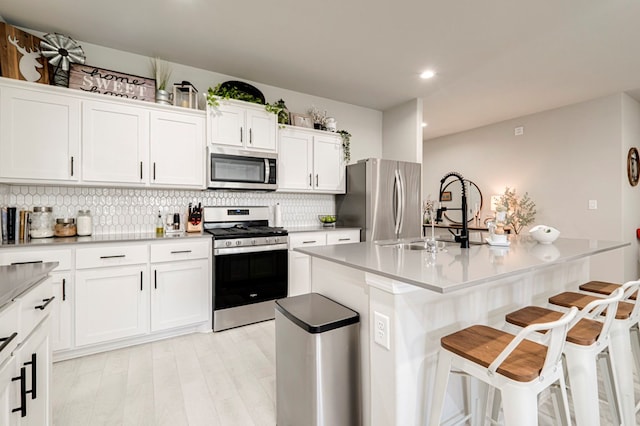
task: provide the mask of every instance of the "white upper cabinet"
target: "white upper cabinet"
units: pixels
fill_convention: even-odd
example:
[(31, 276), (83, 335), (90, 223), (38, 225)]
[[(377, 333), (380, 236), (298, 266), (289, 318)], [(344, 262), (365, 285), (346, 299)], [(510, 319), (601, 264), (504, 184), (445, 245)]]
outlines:
[(240, 149), (275, 152), (277, 135), (277, 116), (265, 110), (264, 106), (240, 101), (228, 100), (219, 100), (220, 105), (216, 107), (208, 107), (209, 129), (209, 143), (223, 147), (232, 147)]
[(279, 156), (278, 191), (289, 192), (304, 192), (345, 193), (345, 165), (343, 159), (342, 141), (340, 135), (326, 132), (288, 126), (280, 130), (279, 137)]
[(149, 115), (147, 111), (138, 107), (123, 105), (108, 102), (86, 101), (83, 104), (82, 130), (83, 140), (82, 180), (86, 182), (92, 182), (142, 185), (147, 182), (149, 126)]
[(41, 85), (35, 85), (34, 90), (6, 86), (0, 87), (0, 178), (5, 181), (18, 182), (25, 180), (63, 183), (64, 182), (77, 182), (79, 177), (80, 117), (80, 99), (36, 89)]
[(151, 163), (150, 178), (151, 185), (176, 186), (198, 188), (204, 188), (205, 182), (204, 178), (205, 170), (205, 117), (178, 113), (151, 111), (150, 159)]

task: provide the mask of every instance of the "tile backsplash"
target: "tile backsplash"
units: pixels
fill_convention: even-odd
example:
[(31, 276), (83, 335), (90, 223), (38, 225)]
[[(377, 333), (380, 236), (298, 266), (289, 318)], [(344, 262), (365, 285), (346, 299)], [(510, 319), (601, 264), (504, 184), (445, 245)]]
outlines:
[(136, 233), (154, 232), (158, 211), (163, 214), (177, 212), (186, 214), (188, 203), (200, 203), (204, 206), (271, 206), (270, 224), (272, 224), (275, 203), (281, 203), (283, 227), (293, 227), (318, 225), (317, 214), (333, 214), (335, 210), (334, 196), (321, 194), (294, 194), (270, 192), (249, 192), (203, 191), (113, 188), (112, 188), (39, 186), (23, 185), (0, 185), (0, 206), (14, 206), (21, 210), (29, 210), (36, 206), (53, 206), (54, 217), (76, 217), (78, 209), (90, 209), (93, 217), (94, 235), (105, 234)]

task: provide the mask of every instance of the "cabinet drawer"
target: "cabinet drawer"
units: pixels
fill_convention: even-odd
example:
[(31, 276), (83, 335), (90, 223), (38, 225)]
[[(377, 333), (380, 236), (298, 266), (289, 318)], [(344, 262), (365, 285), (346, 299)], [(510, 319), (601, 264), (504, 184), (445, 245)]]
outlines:
[(18, 303), (13, 302), (9, 302), (4, 308), (0, 310), (0, 339), (4, 339), (0, 343), (1, 350), (0, 351), (0, 364), (9, 357), (9, 356), (17, 346), (21, 336), (17, 334), (14, 337), (13, 333), (19, 333), (19, 316)]
[(19, 263), (57, 262), (59, 262), (59, 266), (53, 270), (55, 271), (70, 270), (72, 254), (70, 249), (56, 250), (41, 250), (19, 249), (21, 250), (4, 251), (0, 251), (0, 265), (9, 265)]
[(141, 245), (129, 245), (125, 246), (119, 245), (100, 245), (99, 247), (83, 248), (76, 249), (76, 269), (80, 269), (139, 264), (148, 262), (148, 247), (146, 243)]
[(53, 308), (52, 298), (53, 294), (52, 279), (46, 278), (40, 283), (33, 287), (28, 291), (17, 297), (13, 302), (18, 304), (20, 313), (20, 328), (18, 336), (18, 341), (23, 342), (27, 337), (46, 316), (50, 314)]
[(152, 263), (161, 262), (207, 258), (209, 257), (210, 239), (203, 239), (201, 240), (197, 240), (173, 242), (152, 243), (150, 249), (150, 260)]
[(291, 249), (299, 247), (320, 246), (326, 245), (326, 232), (300, 232), (302, 233), (289, 234), (289, 248)]
[(360, 242), (360, 230), (336, 231), (327, 232), (327, 245), (341, 244), (354, 243)]

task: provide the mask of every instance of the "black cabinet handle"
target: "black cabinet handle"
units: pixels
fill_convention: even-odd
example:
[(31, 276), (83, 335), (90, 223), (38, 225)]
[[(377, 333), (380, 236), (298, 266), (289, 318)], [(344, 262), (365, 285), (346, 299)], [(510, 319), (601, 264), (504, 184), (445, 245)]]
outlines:
[(314, 240), (307, 240), (309, 241), (304, 241), (301, 243), (306, 244), (315, 243), (318, 241)]
[(157, 270), (154, 270), (154, 288), (157, 289)]
[(249, 144), (252, 144), (252, 130), (250, 127), (249, 132), (249, 136), (250, 136), (249, 140)]
[(171, 251), (171, 254), (177, 254), (186, 253), (190, 253), (193, 251), (191, 250), (179, 250), (175, 251)]
[(74, 158), (75, 157), (71, 156), (71, 176), (74, 176)]
[(42, 299), (43, 303), (44, 301), (45, 303), (41, 305), (35, 306), (35, 309), (42, 310), (46, 309), (46, 308), (55, 298), (55, 296), (51, 296), (53, 297), (46, 299)]
[(319, 176), (320, 175), (316, 174), (316, 188), (319, 184)]
[(31, 390), (27, 391), (25, 390), (25, 394), (31, 394), (31, 399), (33, 400), (37, 398), (37, 354), (32, 352), (31, 360), (23, 364), (25, 367), (31, 365)]
[(312, 174), (309, 174), (309, 185), (311, 188), (312, 184)]
[(22, 417), (26, 417), (27, 413), (26, 404), (27, 403), (26, 398), (26, 368), (21, 366), (20, 372), (20, 376), (15, 377), (10, 380), (15, 381), (20, 380), (20, 399), (21, 403), (20, 407), (12, 409), (12, 412), (20, 412)]
[(143, 163), (144, 162), (140, 161), (140, 179), (143, 179)]
[(16, 332), (15, 332), (10, 335), (10, 336), (2, 338), (0, 338), (0, 343), (1, 341), (0, 347), (0, 351), (1, 353), (16, 336), (17, 338), (18, 333)]
[(339, 238), (338, 242), (339, 241), (349, 241), (352, 239), (348, 238)]
[(155, 182), (156, 178), (156, 162), (153, 162), (153, 179)]
[(125, 255), (111, 255), (107, 256), (100, 256), (100, 259), (104, 259), (117, 258), (123, 258), (127, 256)]
[(140, 275), (140, 291), (143, 291), (143, 273), (141, 270)]
[(66, 299), (66, 280), (67, 279), (63, 278), (62, 283), (62, 300), (65, 301)]
[(243, 129), (241, 126), (240, 131), (240, 140), (242, 143), (243, 139)]
[(38, 260), (36, 261), (32, 261), (18, 262), (14, 262), (10, 264), (12, 265), (17, 265), (30, 264), (34, 264), (43, 263), (43, 261), (42, 260)]

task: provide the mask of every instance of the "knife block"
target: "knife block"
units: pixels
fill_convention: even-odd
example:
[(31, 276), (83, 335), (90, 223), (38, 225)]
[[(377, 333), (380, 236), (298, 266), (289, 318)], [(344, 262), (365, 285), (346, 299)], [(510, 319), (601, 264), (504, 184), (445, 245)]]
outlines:
[(198, 223), (197, 225), (193, 225), (190, 221), (187, 221), (186, 226), (186, 232), (189, 233), (202, 232), (202, 222)]

